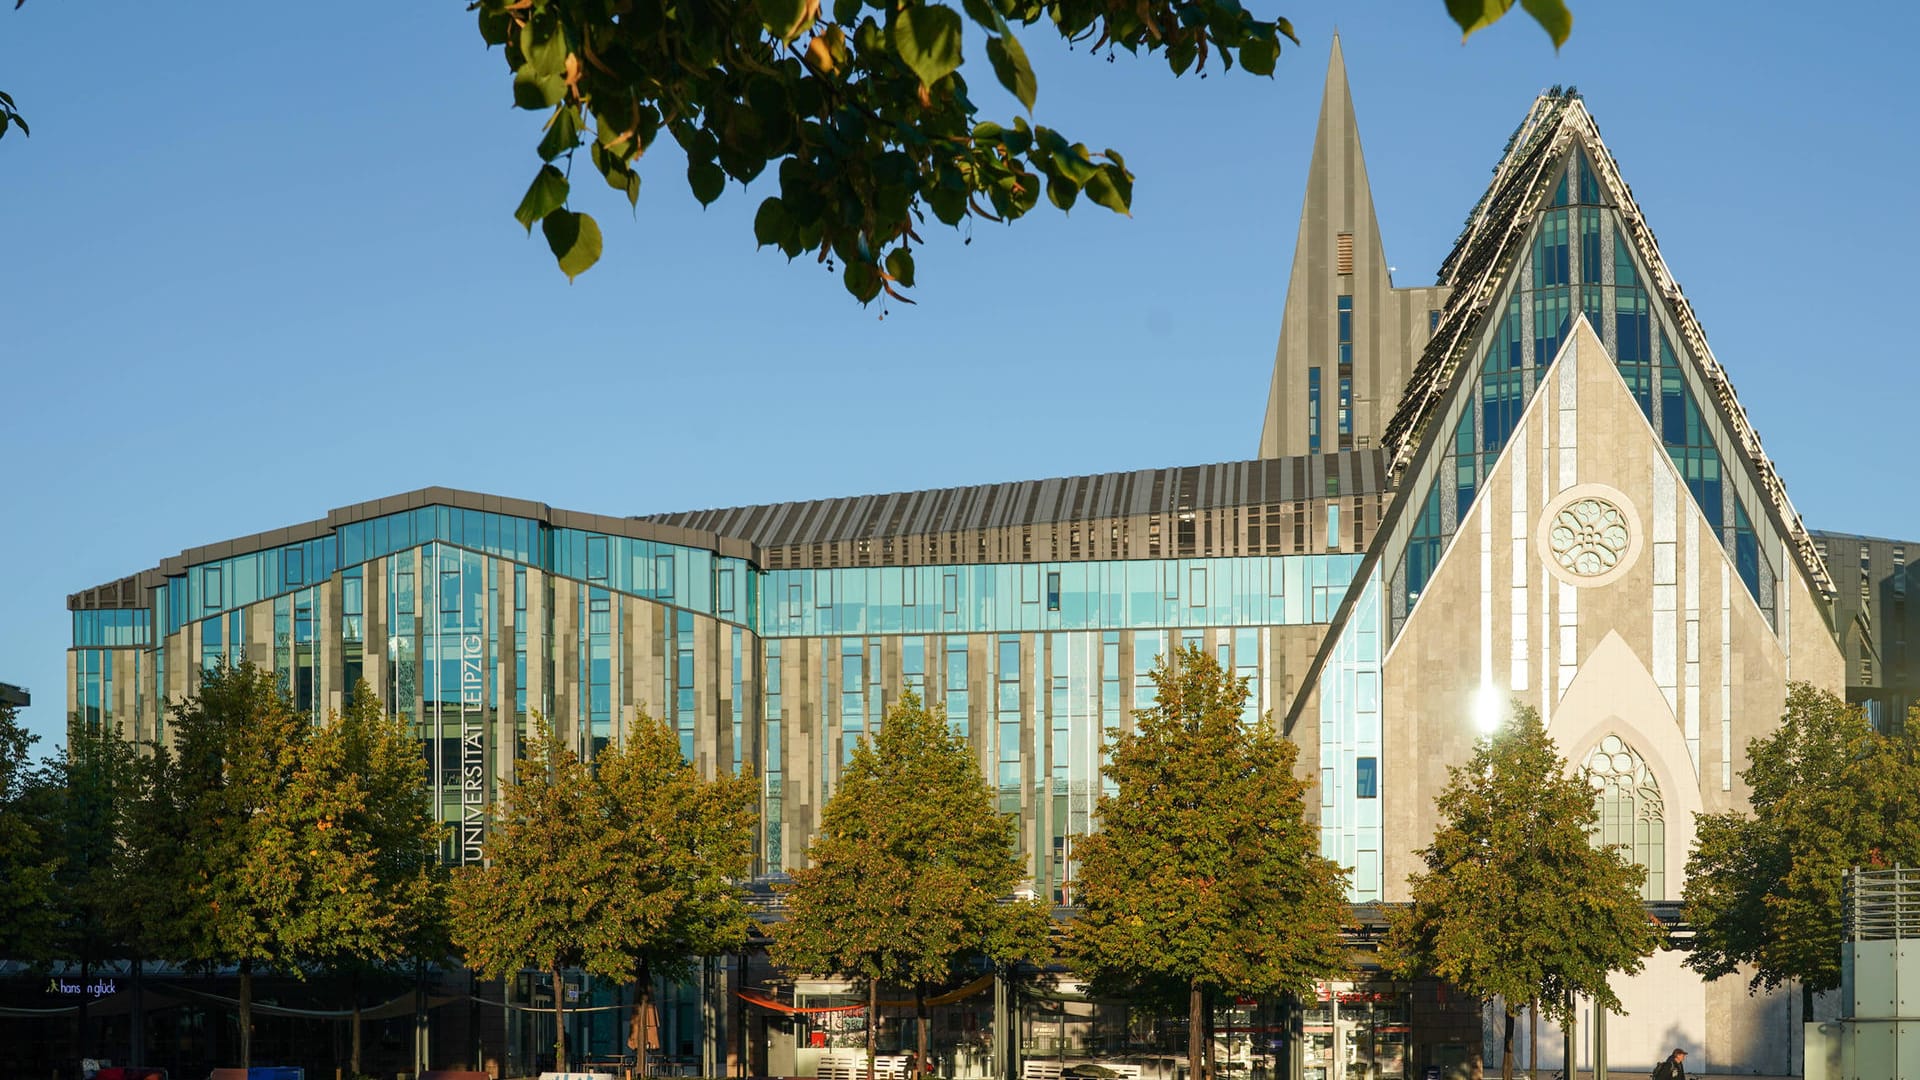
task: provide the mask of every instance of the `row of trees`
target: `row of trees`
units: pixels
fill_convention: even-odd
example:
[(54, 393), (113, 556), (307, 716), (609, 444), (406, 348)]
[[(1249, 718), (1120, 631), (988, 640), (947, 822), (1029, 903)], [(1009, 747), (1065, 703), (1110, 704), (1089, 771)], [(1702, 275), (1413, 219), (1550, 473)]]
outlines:
[[(416, 742), (362, 685), (342, 714), (319, 726), (291, 708), (270, 674), (246, 665), (208, 674), (196, 695), (173, 710), (171, 746), (135, 748), (110, 731), (73, 730), (65, 750), (38, 768), (13, 717), (0, 715), (0, 952), (12, 957), (71, 960), (84, 968), (113, 959), (163, 959), (239, 970), (242, 1063), (254, 971), (359, 973), (457, 957), (491, 977), (537, 969), (553, 978), (558, 1060), (566, 1065), (564, 970), (640, 984), (687, 975), (692, 958), (739, 949), (752, 923), (738, 884), (751, 867), (758, 784), (750, 777), (701, 778), (667, 725), (642, 716), (622, 740), (585, 762), (541, 726), (505, 787), (483, 866), (442, 870)], [(1303, 994), (1345, 970), (1346, 872), (1319, 854), (1293, 747), (1268, 725), (1241, 722), (1247, 689), (1200, 649), (1185, 649), (1154, 670), (1156, 701), (1111, 743), (1098, 831), (1077, 846), (1076, 919), (1058, 926), (1044, 901), (1013, 899), (1023, 873), (1013, 820), (997, 810), (970, 743), (912, 695), (893, 705), (876, 733), (856, 745), (772, 934), (772, 958), (788, 970), (850, 976), (875, 1003), (881, 983), (911, 987), (923, 1022), (928, 994), (970, 965), (1065, 960), (1105, 991), (1187, 1007), (1190, 1057), (1205, 1076), (1204, 1018), (1221, 994)], [(1534, 712), (1517, 706), (1511, 721), (1456, 770), (1437, 803), (1442, 823), (1411, 882), (1413, 903), (1392, 913), (1383, 957), (1398, 974), (1431, 973), (1507, 1010), (1509, 1076), (1513, 1017), (1523, 1005), (1560, 1019), (1576, 995), (1617, 1010), (1608, 974), (1635, 971), (1662, 940), (1638, 899), (1645, 871), (1591, 840), (1598, 811), (1583, 778), (1569, 771)], [(1808, 993), (1837, 985), (1840, 870), (1920, 860), (1920, 829), (1906, 809), (1920, 786), (1920, 754), (1911, 735), (1881, 735), (1832, 694), (1796, 686), (1779, 729), (1750, 748), (1754, 814), (1703, 815), (1690, 864), (1685, 907), (1699, 937), (1688, 963), (1713, 978), (1752, 965), (1757, 986), (1797, 980)], [(645, 1053), (643, 996), (630, 1042)]]
[[(0, 723), (0, 956), (77, 963), (83, 975), (106, 960), (132, 960), (136, 974), (147, 960), (169, 960), (200, 969), (238, 968), (241, 1062), (251, 1058), (252, 977), (259, 971), (356, 975), (446, 953), (438, 828), (422, 797), (419, 746), (362, 683), (341, 714), (318, 726), (292, 708), (272, 672), (246, 665), (207, 673), (195, 695), (173, 708), (169, 744), (136, 746), (111, 729), (72, 724), (66, 746), (41, 768), (25, 757), (32, 742), (9, 714)], [(358, 1027), (355, 1023), (354, 1066), (358, 1070)]]
[[(785, 970), (848, 976), (863, 986), (873, 1014), (882, 984), (910, 988), (916, 1004), (920, 1061), (927, 1060), (927, 995), (969, 966), (1067, 960), (1102, 988), (1193, 1003), (1190, 1052), (1201, 1061), (1204, 1002), (1217, 993), (1300, 993), (1343, 970), (1344, 871), (1319, 855), (1294, 767), (1296, 749), (1267, 726), (1241, 723), (1247, 686), (1195, 648), (1153, 672), (1158, 698), (1112, 746), (1107, 775), (1115, 788), (1098, 807), (1104, 827), (1079, 848), (1079, 918), (1056, 927), (1049, 902), (1015, 896), (1023, 876), (1014, 819), (999, 812), (970, 743), (914, 694), (890, 707), (876, 733), (854, 746), (802, 867), (785, 888), (785, 917), (771, 926), (771, 958)], [(490, 843), (490, 866), (454, 872), (453, 937), (473, 965), (496, 976), (531, 967), (553, 975), (556, 1011), (564, 1009), (560, 972), (575, 967), (614, 980), (684, 972), (690, 956), (735, 950), (745, 941), (748, 915), (734, 886), (749, 863), (758, 787), (750, 778), (700, 779), (666, 726), (645, 721), (588, 767), (551, 736), (541, 735), (506, 798)]]

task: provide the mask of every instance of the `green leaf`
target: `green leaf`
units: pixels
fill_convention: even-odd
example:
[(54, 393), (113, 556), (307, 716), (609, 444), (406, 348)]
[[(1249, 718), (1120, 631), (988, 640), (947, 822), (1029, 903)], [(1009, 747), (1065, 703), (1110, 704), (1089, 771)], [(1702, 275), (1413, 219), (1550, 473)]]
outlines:
[(543, 75), (533, 70), (531, 65), (526, 65), (516, 71), (513, 83), (513, 96), (516, 107), (528, 110), (540, 110), (550, 108), (559, 103), (564, 95), (565, 84), (563, 78), (557, 75)]
[(864, 304), (870, 302), (878, 296), (881, 286), (881, 279), (876, 268), (870, 264), (850, 260), (843, 271), (843, 284), (847, 290)]
[(557, 208), (542, 219), (543, 232), (561, 270), (572, 280), (597, 262), (602, 250), (602, 239), (597, 224), (591, 216)]
[(779, 245), (791, 231), (792, 226), (784, 206), (777, 197), (769, 197), (763, 201), (756, 214), (754, 222), (754, 231), (758, 246)]
[(1061, 173), (1049, 173), (1046, 192), (1050, 202), (1063, 211), (1070, 210), (1076, 201), (1080, 190), (1079, 185)]
[(813, 24), (817, 10), (814, 0), (754, 0), (764, 27), (785, 43), (793, 42), (808, 26)]
[(1240, 53), (1240, 63), (1250, 73), (1262, 76), (1271, 76), (1275, 69), (1280, 50), (1276, 37), (1257, 36), (1248, 40), (1242, 47)]
[(1126, 178), (1123, 169), (1110, 166), (1100, 169), (1084, 186), (1085, 194), (1096, 203), (1118, 213), (1130, 216), (1131, 181)]
[(891, 44), (896, 54), (920, 79), (922, 84), (930, 88), (961, 65), (962, 19), (958, 12), (941, 4), (919, 7), (908, 7), (897, 15), (890, 32)]
[(579, 145), (580, 115), (578, 105), (564, 104), (557, 110), (537, 148), (540, 158), (549, 162)]
[(962, 9), (969, 18), (981, 27), (991, 30), (1000, 30), (1004, 32), (1006, 25), (1005, 19), (989, 0), (962, 0)]
[(688, 181), (693, 194), (703, 205), (709, 205), (717, 199), (723, 191), (726, 177), (721, 168), (712, 162), (690, 160), (688, 170)]
[(1557, 49), (1563, 46), (1570, 37), (1573, 21), (1573, 17), (1563, 0), (1521, 0), (1523, 8), (1547, 31)]
[(1077, 144), (1063, 151), (1056, 150), (1051, 154), (1051, 159), (1056, 169), (1077, 185), (1084, 185), (1097, 173), (1098, 167), (1092, 163), (1084, 145)]
[(536, 18), (528, 22), (521, 30), (520, 47), (526, 62), (537, 74), (545, 76), (563, 76), (565, 71), (565, 60), (568, 52), (564, 32), (556, 21)]
[(914, 261), (911, 251), (905, 247), (899, 247), (888, 253), (885, 260), (886, 272), (904, 287), (912, 287), (914, 283)]
[(477, 23), (483, 39), (488, 46), (504, 45), (508, 40), (511, 29), (511, 21), (503, 8), (489, 4), (483, 4), (478, 6)]
[(513, 215), (529, 233), (534, 222), (545, 218), (565, 203), (570, 189), (569, 181), (556, 166), (549, 164), (542, 166)]
[(986, 47), (990, 62), (998, 79), (1023, 105), (1031, 113), (1034, 107), (1037, 90), (1037, 81), (1023, 48), (1017, 39), (1009, 33), (999, 37), (989, 38)]
[(832, 8), (834, 21), (841, 24), (850, 26), (855, 24), (859, 17), (862, 6), (862, 0), (833, 0)]

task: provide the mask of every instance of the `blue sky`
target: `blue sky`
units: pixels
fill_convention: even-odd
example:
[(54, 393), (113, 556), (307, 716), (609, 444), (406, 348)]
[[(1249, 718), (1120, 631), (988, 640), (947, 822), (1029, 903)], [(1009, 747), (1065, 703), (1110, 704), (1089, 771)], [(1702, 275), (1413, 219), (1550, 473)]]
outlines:
[[(508, 74), (458, 0), (340, 8), (232, 2), (174, 6), (34, 0), (0, 16), (0, 87), (14, 93), (35, 134), (0, 142), (0, 678), (33, 688), (30, 726), (52, 740), (60, 726), (68, 593), (142, 569), (183, 548), (317, 517), (348, 503), (438, 483), (613, 515), (1245, 458), (1254, 452), (1331, 31), (1341, 31), (1387, 250), (1401, 285), (1428, 282), (1532, 95), (1550, 84), (1578, 83), (1810, 527), (1920, 538), (1911, 471), (1915, 378), (1908, 260), (1920, 252), (1920, 220), (1908, 192), (1920, 163), (1920, 127), (1909, 119), (1910, 61), (1920, 13), (1901, 2), (1853, 4), (1828, 17), (1784, 5), (1574, 0), (1574, 39), (1557, 55), (1541, 30), (1517, 16), (1461, 45), (1440, 1), (1255, 3), (1255, 11), (1289, 15), (1303, 40), (1269, 81), (1236, 72), (1175, 80), (1157, 60), (1101, 60), (1027, 34), (1041, 86), (1036, 118), (1092, 145), (1120, 148), (1138, 176), (1131, 220), (1091, 207), (927, 237), (915, 307), (859, 308), (825, 270), (754, 250), (750, 221), (762, 192), (734, 189), (703, 211), (684, 189), (684, 162), (665, 140), (645, 162), (637, 214), (610, 192), (582, 185), (608, 240), (603, 263), (571, 286), (509, 216), (537, 165), (538, 118), (510, 109)], [(987, 115), (1015, 110), (982, 68), (973, 78)]]

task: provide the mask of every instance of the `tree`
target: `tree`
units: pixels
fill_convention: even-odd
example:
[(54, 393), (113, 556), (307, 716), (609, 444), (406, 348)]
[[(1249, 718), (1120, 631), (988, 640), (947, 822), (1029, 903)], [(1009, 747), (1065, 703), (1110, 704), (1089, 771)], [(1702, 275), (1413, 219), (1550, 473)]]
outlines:
[(55, 874), (61, 862), (46, 828), (45, 799), (48, 784), (44, 772), (28, 757), (37, 738), (19, 725), (14, 708), (0, 705), (0, 956), (31, 960), (47, 959), (57, 944)]
[(927, 986), (951, 981), (957, 964), (972, 956), (999, 964), (1045, 954), (1051, 921), (1045, 902), (1007, 900), (1022, 876), (1014, 820), (998, 812), (969, 744), (949, 728), (942, 708), (927, 709), (912, 692), (887, 710), (878, 731), (860, 740), (822, 814), (820, 831), (808, 849), (809, 866), (792, 872), (785, 920), (774, 927), (771, 957), (785, 970), (838, 973), (865, 982), (868, 1000), (867, 1048), (869, 1077), (873, 1068), (878, 989), (883, 981), (912, 987), (919, 1020), (919, 1061), (926, 1061)]
[(1142, 988), (1188, 999), (1190, 1068), (1201, 1075), (1209, 994), (1303, 992), (1345, 968), (1341, 942), (1347, 872), (1319, 855), (1317, 833), (1305, 820), (1306, 781), (1296, 775), (1297, 747), (1280, 736), (1266, 717), (1251, 725), (1243, 722), (1248, 680), (1235, 678), (1204, 650), (1192, 645), (1158, 661), (1151, 675), (1157, 694), (1154, 705), (1134, 712), (1134, 729), (1118, 736), (1103, 772), (1115, 789), (1098, 800), (1099, 830), (1077, 846), (1082, 864), (1075, 879), (1082, 912), (1070, 927), (1072, 955), (1098, 987), (1114, 990)]
[(257, 968), (277, 968), (299, 974), (287, 945), (289, 926), (307, 916), (284, 892), (281, 868), (261, 853), (287, 850), (287, 841), (276, 834), (288, 824), (281, 813), (294, 795), (294, 780), (312, 730), (309, 718), (293, 709), (272, 670), (246, 663), (204, 671), (198, 691), (173, 707), (174, 757), (167, 770), (181, 818), (183, 842), (172, 849), (171, 878), (190, 901), (175, 945), (185, 961), (205, 968), (234, 962), (239, 968), (239, 1049), (242, 1068), (251, 1066), (252, 979)]
[(353, 987), (350, 1067), (354, 1076), (361, 1072), (358, 978), (367, 970), (387, 968), (411, 959), (439, 959), (447, 954), (442, 906), (445, 875), (437, 854), (442, 830), (431, 812), (418, 744), (398, 720), (391, 719), (364, 679), (354, 686), (344, 712), (303, 742), (285, 799), (258, 819), (259, 840), (249, 853), (250, 877), (274, 919), (277, 952), (301, 969), (310, 966), (351, 974)]
[(1749, 744), (1749, 767), (1741, 773), (1750, 790), (1751, 816), (1735, 811), (1699, 815), (1683, 895), (1686, 919), (1695, 929), (1695, 944), (1685, 963), (1709, 978), (1719, 978), (1752, 964), (1751, 989), (1774, 988), (1791, 979), (1800, 982), (1804, 999), (1840, 984), (1843, 873), (1850, 868), (1920, 864), (1920, 744), (1912, 721), (1898, 735), (1877, 734), (1860, 708), (1808, 683), (1791, 683), (1780, 726)]
[[(1177, 76), (1213, 61), (1271, 75), (1284, 38), (1299, 44), (1287, 19), (1257, 20), (1236, 0), (968, 0), (960, 3), (792, 0), (474, 0), (479, 30), (489, 46), (502, 46), (516, 106), (548, 115), (536, 150), (543, 162), (514, 215), (529, 231), (537, 220), (561, 270), (572, 278), (598, 261), (603, 238), (592, 216), (571, 209), (570, 167), (580, 147), (607, 184), (637, 206), (639, 159), (665, 130), (685, 153), (687, 185), (704, 205), (720, 197), (729, 178), (746, 184), (773, 166), (780, 192), (762, 201), (753, 225), (758, 244), (843, 265), (843, 285), (863, 303), (915, 284), (914, 252), (929, 209), (940, 223), (955, 227), (971, 217), (1011, 222), (1036, 206), (1043, 181), (1049, 202), (1067, 211), (1081, 195), (1119, 214), (1130, 211), (1133, 176), (1118, 150), (1095, 151), (1021, 115), (1004, 124), (982, 120), (964, 76), (963, 37), (981, 38), (995, 79), (1032, 115), (1037, 95), (1036, 75), (1014, 27), (1084, 45), (1093, 53), (1159, 53)], [(1448, 11), (1467, 35), (1499, 19), (1513, 0), (1447, 0)], [(1564, 0), (1526, 0), (1522, 5), (1561, 45), (1572, 30)]]
[(751, 921), (737, 883), (749, 873), (758, 821), (759, 786), (754, 776), (722, 774), (708, 781), (681, 754), (678, 735), (667, 723), (641, 712), (622, 743), (597, 753), (594, 763), (618, 842), (613, 849), (623, 887), (618, 921), (593, 929), (618, 936), (612, 944), (631, 960), (640, 990), (631, 1021), (630, 1037), (644, 1074), (646, 1061), (645, 1024), (654, 978), (681, 980), (692, 974), (694, 958), (737, 950), (746, 940)]
[(1641, 904), (1646, 869), (1628, 862), (1616, 847), (1599, 847), (1592, 841), (1600, 817), (1586, 778), (1570, 772), (1534, 710), (1517, 702), (1504, 729), (1480, 743), (1467, 766), (1450, 768), (1450, 781), (1435, 801), (1443, 823), (1421, 855), (1427, 869), (1411, 876), (1412, 905), (1389, 914), (1390, 929), (1382, 951), (1391, 969), (1403, 974), (1430, 973), (1483, 1000), (1501, 999), (1505, 1014), (1502, 1075), (1512, 1080), (1515, 1016), (1524, 1003), (1560, 1023), (1568, 1019), (1574, 995), (1588, 995), (1598, 1007), (1620, 1013), (1622, 1005), (1607, 983), (1610, 972), (1636, 973), (1660, 943), (1660, 934)]
[(145, 960), (157, 958), (183, 959), (193, 955), (191, 926), (200, 909), (187, 888), (186, 857), (191, 847), (187, 791), (180, 783), (176, 756), (160, 746), (148, 744), (134, 759), (134, 780), (119, 827), (120, 892), (110, 913), (116, 937), (125, 945), (133, 968), (133, 1065), (143, 1064), (145, 1015), (143, 973)]
[(538, 721), (525, 758), (517, 763), (513, 781), (505, 786), (485, 865), (463, 867), (454, 873), (451, 914), (453, 939), (475, 969), (499, 979), (529, 966), (551, 973), (554, 991), (557, 1068), (566, 1070), (564, 969), (574, 968), (615, 981), (632, 981), (640, 970), (683, 972), (688, 952), (725, 951), (744, 941), (747, 917), (732, 880), (744, 875), (750, 858), (755, 787), (749, 778), (723, 777), (707, 782), (679, 754), (677, 739), (667, 726), (641, 713), (622, 744), (604, 749), (589, 767), (543, 722)]
[[(56, 804), (48, 831), (62, 859), (56, 875), (56, 910), (61, 921), (59, 953), (79, 965), (83, 985), (97, 966), (126, 955), (129, 926), (120, 913), (129, 870), (123, 840), (141, 776), (137, 750), (117, 725), (83, 722), (77, 714), (69, 719), (67, 742), (50, 764)], [(77, 1009), (78, 1047), (88, 1057), (88, 996), (82, 994)]]

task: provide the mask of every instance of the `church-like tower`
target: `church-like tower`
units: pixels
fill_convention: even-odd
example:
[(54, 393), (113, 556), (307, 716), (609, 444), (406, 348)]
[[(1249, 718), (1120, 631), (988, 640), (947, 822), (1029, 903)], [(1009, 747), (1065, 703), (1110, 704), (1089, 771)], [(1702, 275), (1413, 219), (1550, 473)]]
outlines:
[(1263, 459), (1376, 447), (1448, 294), (1446, 287), (1398, 288), (1393, 286), (1376, 217), (1340, 43), (1336, 35), (1332, 46), (1258, 453)]

